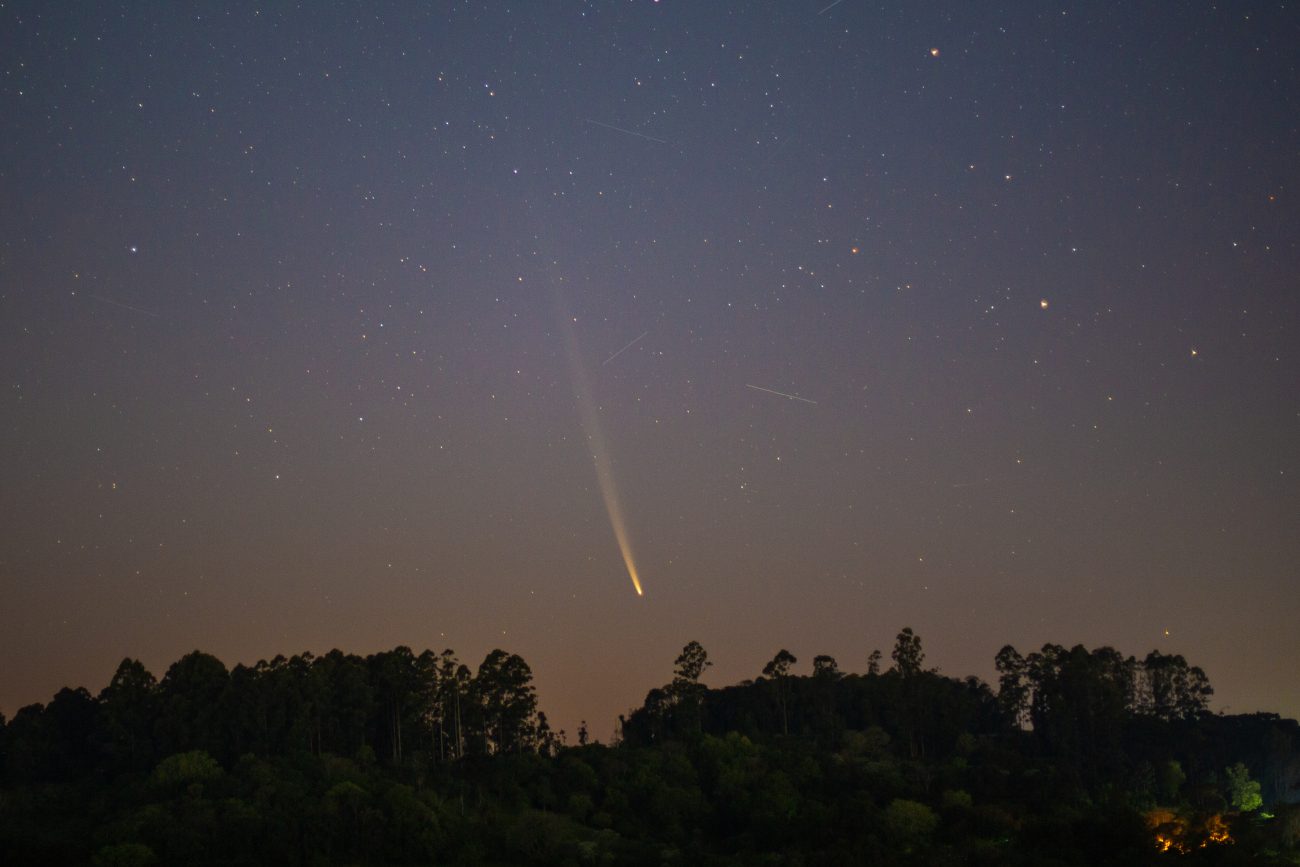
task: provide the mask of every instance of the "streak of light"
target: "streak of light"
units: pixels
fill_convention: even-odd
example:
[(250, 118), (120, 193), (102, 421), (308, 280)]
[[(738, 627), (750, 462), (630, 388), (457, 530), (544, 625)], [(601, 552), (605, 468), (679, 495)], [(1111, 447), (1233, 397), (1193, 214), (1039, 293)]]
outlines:
[(111, 299), (93, 294), (82, 292), (81, 295), (101, 302), (160, 319), (161, 314)]
[(833, 2), (819, 11), (817, 15), (822, 15), (831, 9), (843, 2), (843, 0), (835, 0)]
[(667, 145), (672, 144), (665, 140), (657, 138), (638, 132), (630, 130), (588, 118), (584, 120), (588, 123), (602, 127), (628, 135), (638, 137), (662, 144)]
[(648, 335), (648, 330), (647, 330), (607, 358), (602, 364), (602, 366), (606, 365), (615, 358), (617, 357)]
[(553, 278), (553, 297), (566, 346), (566, 352), (581, 418), (595, 467), (598, 484), (614, 536), (633, 586), (638, 596), (644, 595), (634, 557), (629, 533), (614, 475), (612, 461), (586, 369), (582, 361), (572, 316), (568, 312), (559, 278)]
[(801, 397), (797, 395), (786, 393), (768, 388), (750, 384), (746, 384), (746, 387), (776, 395), (789, 399), (816, 405), (817, 401)]

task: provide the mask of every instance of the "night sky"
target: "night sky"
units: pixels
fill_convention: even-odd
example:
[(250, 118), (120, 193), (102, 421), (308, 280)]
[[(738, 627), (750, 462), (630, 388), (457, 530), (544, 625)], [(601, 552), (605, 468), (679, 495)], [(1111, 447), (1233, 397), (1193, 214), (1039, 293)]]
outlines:
[[(638, 0), (634, 2), (32, 3), (0, 4), (0, 519), (0, 710), (8, 714), (69, 684), (101, 690), (123, 656), (139, 657), (157, 674), (194, 647), (246, 664), (281, 653), (452, 647), (472, 666), (497, 645), (526, 658), (553, 726), (605, 738), (694, 638), (711, 652), (713, 686), (753, 677), (784, 646), (805, 674), (819, 652), (853, 672), (909, 625), (943, 674), (993, 676), (992, 657), (1007, 642), (1026, 652), (1049, 642), (1183, 654), (1211, 677), (1215, 710), (1300, 713), (1300, 74), (1300, 11), (1291, 3)], [(644, 596), (635, 592), (615, 530), (618, 517)]]

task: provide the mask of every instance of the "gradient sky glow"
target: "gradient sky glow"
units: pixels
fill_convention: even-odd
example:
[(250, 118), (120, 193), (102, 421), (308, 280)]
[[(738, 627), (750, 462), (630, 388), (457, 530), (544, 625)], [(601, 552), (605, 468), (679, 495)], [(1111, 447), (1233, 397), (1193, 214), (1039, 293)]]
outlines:
[[(990, 677), (997, 648), (1053, 642), (1182, 653), (1210, 674), (1217, 709), (1300, 714), (1300, 248), (1300, 12), (1293, 3), (1015, 2), (483, 2), (258, 4), (28, 1), (0, 3), (0, 518), (0, 712), (49, 698), (64, 684), (101, 690), (123, 656), (140, 657), (155, 674), (196, 646), (233, 665), (283, 653), (453, 647), (472, 666), (498, 645), (532, 664), (543, 710), (571, 735), (582, 718), (599, 738), (670, 673), (673, 657), (692, 638), (710, 651), (714, 686), (753, 676), (783, 646), (806, 673), (818, 652), (857, 672), (907, 624), (943, 673)], [(646, 595), (633, 592), (604, 504), (565, 333), (572, 335)]]

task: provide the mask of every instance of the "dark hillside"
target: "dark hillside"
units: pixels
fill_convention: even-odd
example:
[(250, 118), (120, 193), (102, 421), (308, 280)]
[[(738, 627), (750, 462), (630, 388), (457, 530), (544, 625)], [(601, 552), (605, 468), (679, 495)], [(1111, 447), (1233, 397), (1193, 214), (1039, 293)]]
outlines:
[(696, 641), (684, 647), (671, 679), (622, 720), (620, 744), (590, 744), (585, 725), (573, 736), (552, 730), (536, 702), (529, 665), (517, 655), (493, 650), (473, 672), (450, 651), (415, 653), (404, 647), (370, 656), (305, 654), (232, 668), (197, 650), (174, 663), (159, 681), (138, 662), (126, 659), (101, 693), (63, 688), (48, 704), (25, 707), (0, 728), (0, 847), (12, 864), (166, 864), (858, 864), (1087, 865), (1300, 863), (1300, 732), (1295, 721), (1267, 714), (1215, 715), (1205, 709), (1211, 690), (1203, 673), (1176, 656), (1124, 657), (1112, 649), (1046, 647), (1023, 658), (1010, 646), (998, 654), (999, 688), (924, 669), (920, 637), (904, 629), (885, 672), (874, 655), (863, 674), (843, 673), (831, 657), (816, 657), (811, 675), (795, 675), (795, 656), (783, 649), (754, 681), (713, 690), (701, 684), (709, 656)]

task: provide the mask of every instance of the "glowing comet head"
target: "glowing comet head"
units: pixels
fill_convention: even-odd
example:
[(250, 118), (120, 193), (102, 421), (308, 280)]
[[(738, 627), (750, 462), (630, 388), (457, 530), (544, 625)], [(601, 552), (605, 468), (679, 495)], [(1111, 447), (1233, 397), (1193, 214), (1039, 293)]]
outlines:
[(594, 456), (600, 490), (613, 531), (627, 571), (638, 596), (644, 596), (643, 591), (634, 559), (621, 505), (614, 483), (608, 455), (604, 448), (603, 437), (592, 436), (592, 440), (598, 447)]

